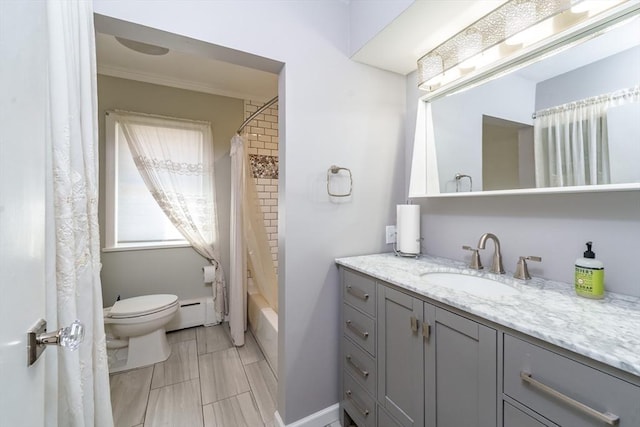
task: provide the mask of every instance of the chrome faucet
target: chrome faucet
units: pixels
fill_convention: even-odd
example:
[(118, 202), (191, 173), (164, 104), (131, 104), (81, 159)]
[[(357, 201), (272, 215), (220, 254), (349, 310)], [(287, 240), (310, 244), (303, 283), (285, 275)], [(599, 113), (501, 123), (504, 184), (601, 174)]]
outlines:
[(478, 245), (478, 249), (485, 249), (487, 239), (493, 240), (495, 249), (494, 251), (493, 260), (492, 266), (490, 272), (498, 274), (504, 274), (505, 272), (502, 261), (502, 257), (500, 249), (500, 244), (499, 240), (497, 236), (491, 233), (486, 233), (481, 236)]

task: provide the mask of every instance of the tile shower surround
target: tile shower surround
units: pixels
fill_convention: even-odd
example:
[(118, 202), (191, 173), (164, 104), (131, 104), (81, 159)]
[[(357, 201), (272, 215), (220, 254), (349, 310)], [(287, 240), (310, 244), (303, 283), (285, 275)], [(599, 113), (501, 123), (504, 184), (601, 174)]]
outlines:
[[(267, 238), (276, 269), (278, 265), (278, 146), (278, 104), (277, 102), (260, 114), (245, 128), (248, 133), (248, 153), (253, 175), (256, 185), (259, 202), (262, 209), (264, 225), (268, 234)], [(265, 102), (245, 100), (245, 119), (258, 110)]]

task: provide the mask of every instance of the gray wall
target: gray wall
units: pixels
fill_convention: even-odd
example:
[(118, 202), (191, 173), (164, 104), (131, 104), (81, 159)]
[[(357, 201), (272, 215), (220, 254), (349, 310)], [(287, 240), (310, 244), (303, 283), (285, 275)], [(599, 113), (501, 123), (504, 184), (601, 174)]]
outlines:
[[(475, 246), (483, 232), (494, 232), (501, 240), (505, 269), (514, 272), (518, 256), (535, 255), (543, 257), (542, 263), (529, 263), (531, 275), (566, 282), (568, 287), (573, 287), (573, 272), (575, 259), (582, 256), (585, 241), (593, 240), (597, 257), (605, 263), (605, 281), (607, 290), (640, 297), (640, 282), (637, 278), (637, 267), (633, 260), (640, 240), (640, 191), (622, 191), (624, 192), (535, 195), (484, 196), (468, 198), (432, 198), (415, 200), (421, 204), (421, 232), (424, 239), (424, 251), (429, 254), (453, 259), (469, 261), (468, 251), (462, 251), (461, 246), (467, 244)], [(416, 72), (407, 75), (407, 109), (415, 109), (421, 95), (417, 88)], [(489, 263), (493, 248), (489, 245), (482, 255), (485, 264)], [(409, 121), (410, 130), (406, 134), (411, 135), (415, 130), (415, 118)], [(412, 138), (407, 138), (407, 149), (411, 150)]]
[(505, 189), (520, 188), (519, 161), (518, 128), (498, 126), (483, 122), (482, 129), (482, 190), (498, 190)]
[[(339, 399), (338, 377), (339, 309), (340, 293), (335, 257), (389, 250), (384, 243), (384, 225), (395, 223), (395, 205), (404, 200), (404, 142), (405, 77), (354, 62), (348, 59), (349, 3), (339, 1), (291, 1), (235, 0), (167, 2), (93, 0), (95, 13), (127, 23), (137, 23), (136, 31), (143, 32), (158, 29), (196, 39), (190, 46), (205, 42), (284, 62), (279, 81), (279, 157), (280, 161), (279, 198), (279, 346), (278, 411), (286, 425), (335, 404)], [(354, 182), (353, 197), (339, 202), (330, 200), (326, 191), (326, 172), (332, 164), (351, 168)]]
[(612, 92), (618, 90), (634, 87), (640, 84), (640, 46), (623, 51), (604, 59), (544, 81), (537, 84), (535, 107), (536, 111), (560, 105), (569, 102)]
[[(229, 217), (230, 195), (230, 160), (229, 155), (230, 139), (244, 119), (243, 100), (173, 88), (107, 76), (98, 75), (99, 134), (100, 152), (100, 193), (99, 210), (100, 232), (104, 243), (105, 204), (104, 200), (105, 188), (104, 175), (105, 143), (104, 138), (105, 110), (120, 109), (211, 122), (215, 156), (216, 191), (220, 233), (220, 250), (223, 267), (227, 273), (229, 266)], [(153, 293), (172, 293), (183, 299), (212, 295), (211, 285), (203, 283), (201, 267), (209, 263), (190, 247), (143, 250), (133, 250), (102, 253), (102, 269), (101, 274), (104, 304), (109, 307), (119, 294), (122, 298)]]
[[(439, 99), (432, 103), (432, 110), (441, 192), (445, 193), (455, 192), (455, 183), (454, 176), (458, 172), (472, 176), (475, 191), (483, 188), (482, 135), (483, 115), (494, 117), (520, 123), (531, 123), (531, 107), (535, 94), (535, 85), (529, 81), (514, 74), (500, 78), (473, 89)], [(504, 97), (495, 94), (509, 93), (512, 104), (505, 104)], [(461, 188), (468, 189), (466, 179)]]

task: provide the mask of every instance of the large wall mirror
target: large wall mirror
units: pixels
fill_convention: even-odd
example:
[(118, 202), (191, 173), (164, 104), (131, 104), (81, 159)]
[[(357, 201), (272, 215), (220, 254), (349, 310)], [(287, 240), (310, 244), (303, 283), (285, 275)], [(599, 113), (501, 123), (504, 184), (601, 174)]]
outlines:
[[(412, 172), (412, 196), (445, 196), (576, 191), (604, 191), (640, 188), (640, 21), (637, 10), (632, 17), (613, 22), (610, 29), (579, 43), (573, 40), (570, 47), (506, 74), (438, 98), (421, 102), (417, 133), (424, 132), (424, 148), (416, 147), (413, 168), (423, 165), (426, 170), (421, 173)], [(416, 179), (429, 181), (426, 185), (414, 183)]]

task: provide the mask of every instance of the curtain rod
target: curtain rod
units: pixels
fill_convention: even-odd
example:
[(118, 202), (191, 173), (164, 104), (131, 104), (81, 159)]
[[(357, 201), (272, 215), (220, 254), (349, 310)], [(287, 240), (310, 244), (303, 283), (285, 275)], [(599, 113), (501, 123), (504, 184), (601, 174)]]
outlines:
[(272, 105), (276, 102), (278, 101), (278, 96), (276, 96), (270, 100), (261, 107), (255, 112), (247, 118), (237, 130), (237, 134), (240, 135), (242, 131), (246, 126), (248, 124), (259, 114)]
[(588, 98), (541, 110), (532, 114), (532, 120), (552, 113), (574, 109), (581, 106), (591, 105), (607, 101), (612, 101), (624, 98), (632, 97), (640, 95), (640, 86), (636, 86), (634, 87), (618, 91), (608, 94), (600, 95)]

